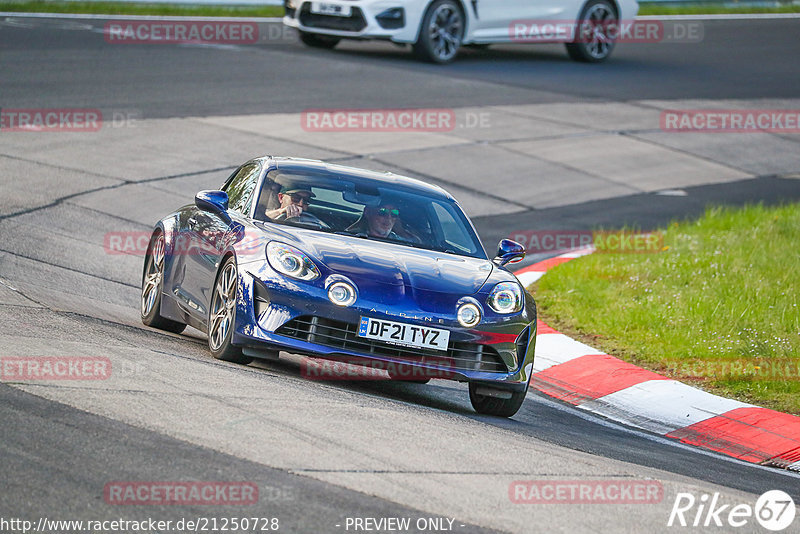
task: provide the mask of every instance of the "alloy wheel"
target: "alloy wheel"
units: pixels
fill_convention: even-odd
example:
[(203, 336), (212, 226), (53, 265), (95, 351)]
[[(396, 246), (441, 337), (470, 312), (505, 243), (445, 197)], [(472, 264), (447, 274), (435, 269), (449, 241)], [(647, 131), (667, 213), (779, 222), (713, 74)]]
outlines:
[(431, 17), (428, 30), (432, 46), (433, 52), (440, 61), (447, 61), (453, 58), (456, 54), (461, 43), (461, 36), (463, 25), (462, 17), (458, 9), (453, 5), (449, 3), (445, 3), (437, 6)]
[(592, 6), (586, 14), (581, 26), (581, 39), (585, 39), (586, 50), (589, 55), (596, 59), (604, 59), (609, 53), (614, 40), (609, 34), (609, 29), (612, 29), (616, 24), (616, 17), (610, 7), (604, 3), (599, 3)]
[(220, 350), (224, 343), (234, 322), (236, 299), (237, 273), (235, 263), (229, 262), (218, 278), (214, 291), (210, 313), (209, 330), (209, 341), (211, 349), (215, 351)]
[(158, 236), (151, 250), (151, 255), (146, 274), (143, 281), (141, 300), (141, 313), (143, 317), (148, 316), (152, 311), (154, 306), (158, 299), (158, 294), (161, 289), (161, 285), (163, 278), (165, 251), (165, 244), (163, 234)]

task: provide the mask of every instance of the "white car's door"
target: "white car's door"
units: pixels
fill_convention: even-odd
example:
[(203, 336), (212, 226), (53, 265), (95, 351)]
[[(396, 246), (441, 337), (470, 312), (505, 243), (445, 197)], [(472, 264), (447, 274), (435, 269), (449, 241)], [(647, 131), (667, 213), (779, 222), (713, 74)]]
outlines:
[[(565, 12), (565, 7), (570, 6), (566, 11), (571, 11), (573, 1), (541, 0), (477, 0), (468, 4), (477, 8), (477, 17), (472, 34), (473, 39), (477, 42), (499, 42), (515, 40), (513, 23), (535, 24), (540, 21), (551, 20), (558, 20), (569, 18)], [(575, 16), (570, 13), (571, 18)]]

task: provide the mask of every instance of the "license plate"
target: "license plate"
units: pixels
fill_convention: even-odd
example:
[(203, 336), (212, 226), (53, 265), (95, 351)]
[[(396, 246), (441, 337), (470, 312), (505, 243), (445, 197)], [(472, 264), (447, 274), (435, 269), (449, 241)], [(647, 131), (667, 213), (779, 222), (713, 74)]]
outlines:
[(316, 14), (320, 14), (337, 16), (348, 17), (351, 15), (351, 6), (324, 2), (312, 2), (310, 11)]
[(370, 339), (378, 340), (393, 344), (418, 348), (431, 349), (443, 351), (447, 351), (450, 331), (425, 326), (411, 325), (365, 317), (361, 317), (358, 336)]

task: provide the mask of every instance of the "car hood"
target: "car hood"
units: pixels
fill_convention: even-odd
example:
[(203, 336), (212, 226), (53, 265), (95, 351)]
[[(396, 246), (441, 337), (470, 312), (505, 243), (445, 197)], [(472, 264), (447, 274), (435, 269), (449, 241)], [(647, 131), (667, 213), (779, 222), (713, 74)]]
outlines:
[(418, 291), (468, 295), (477, 293), (492, 273), (494, 265), (486, 259), (465, 257), (366, 239), (315, 232), (296, 231), (291, 233), (295, 245), (333, 273), (349, 276), (359, 286), (376, 284), (407, 287)]

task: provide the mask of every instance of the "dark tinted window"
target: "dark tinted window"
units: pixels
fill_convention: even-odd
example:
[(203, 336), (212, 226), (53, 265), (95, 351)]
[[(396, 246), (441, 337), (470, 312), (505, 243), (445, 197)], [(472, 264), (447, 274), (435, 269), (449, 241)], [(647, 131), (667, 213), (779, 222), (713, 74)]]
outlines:
[(229, 198), (229, 208), (238, 212), (244, 215), (248, 215), (253, 191), (256, 185), (260, 172), (261, 166), (257, 163), (250, 163), (243, 166), (226, 186), (224, 189)]
[[(390, 242), (411, 247), (427, 249), (465, 256), (485, 258), (485, 253), (467, 218), (456, 203), (439, 195), (406, 188), (386, 182), (371, 181), (333, 173), (295, 172), (272, 170), (265, 178), (254, 218), (274, 223), (305, 227), (310, 229)], [(279, 208), (279, 191), (288, 190), (302, 189), (313, 193), (301, 217), (269, 219), (264, 213)], [(370, 219), (385, 221), (392, 226), (388, 234), (377, 234), (372, 231)]]

